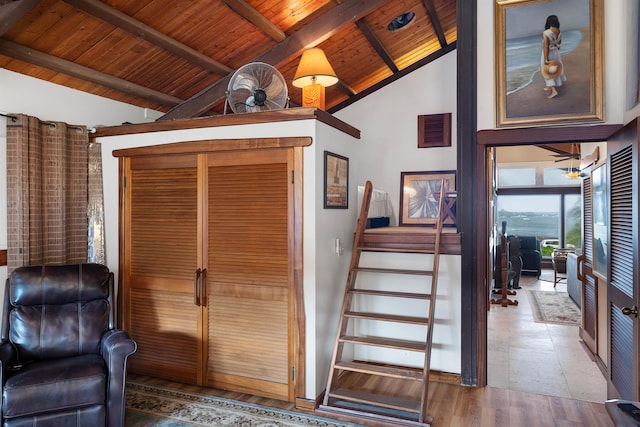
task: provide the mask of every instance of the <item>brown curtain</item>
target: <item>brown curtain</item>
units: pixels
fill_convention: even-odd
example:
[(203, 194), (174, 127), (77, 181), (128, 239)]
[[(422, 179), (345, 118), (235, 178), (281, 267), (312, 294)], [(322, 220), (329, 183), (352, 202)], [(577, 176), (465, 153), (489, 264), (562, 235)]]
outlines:
[(17, 114), (17, 121), (7, 121), (7, 184), (8, 244), (7, 263), (9, 272), (19, 266), (87, 262), (87, 211), (88, 135), (86, 127), (71, 125), (60, 122), (45, 122), (33, 117)]

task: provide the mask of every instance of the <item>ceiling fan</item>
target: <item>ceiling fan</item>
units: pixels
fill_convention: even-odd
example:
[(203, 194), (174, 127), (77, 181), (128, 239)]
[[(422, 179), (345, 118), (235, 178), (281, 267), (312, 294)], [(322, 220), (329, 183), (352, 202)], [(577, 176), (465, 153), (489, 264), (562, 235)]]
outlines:
[(576, 160), (580, 159), (580, 153), (567, 153), (563, 154), (553, 154), (549, 156), (559, 158), (556, 160), (553, 161), (555, 162), (561, 162), (567, 160), (572, 160), (576, 159)]

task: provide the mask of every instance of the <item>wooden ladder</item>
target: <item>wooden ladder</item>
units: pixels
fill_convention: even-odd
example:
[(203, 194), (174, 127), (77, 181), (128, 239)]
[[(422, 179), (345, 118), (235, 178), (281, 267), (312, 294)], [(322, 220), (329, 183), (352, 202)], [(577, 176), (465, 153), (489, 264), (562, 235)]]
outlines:
[[(413, 425), (428, 426), (432, 419), (426, 415), (436, 291), (438, 272), (445, 181), (441, 180), (435, 231), (435, 244), (412, 248), (365, 244), (364, 238), (372, 189), (371, 181), (367, 181), (355, 235), (354, 245), (335, 345), (324, 398), (318, 410), (333, 413), (339, 413), (347, 418), (377, 420), (386, 425)], [(424, 270), (367, 267), (359, 265), (362, 252), (383, 252), (433, 254), (433, 268)], [(345, 346), (352, 346), (353, 351), (359, 346), (368, 346), (380, 349), (392, 349), (415, 353), (424, 353), (423, 367), (414, 367), (360, 360), (346, 356)], [(355, 319), (384, 322), (388, 325), (411, 324), (426, 328), (425, 334), (419, 341), (400, 339), (388, 336), (358, 336), (354, 325), (348, 324)], [(425, 301), (428, 306), (427, 313), (421, 317), (373, 312), (359, 312), (355, 306), (356, 296), (375, 305), (373, 299), (386, 298)], [(356, 286), (356, 278), (359, 272), (370, 274), (391, 274), (396, 279), (402, 275), (429, 276), (431, 284), (418, 292), (402, 292), (394, 290), (387, 280), (373, 289), (368, 289), (362, 281), (368, 275), (363, 275)], [(395, 390), (415, 390), (411, 396), (403, 396), (373, 387), (365, 386), (366, 382), (345, 380), (350, 374), (377, 381), (385, 377), (393, 379), (388, 381), (412, 384), (396, 386)]]

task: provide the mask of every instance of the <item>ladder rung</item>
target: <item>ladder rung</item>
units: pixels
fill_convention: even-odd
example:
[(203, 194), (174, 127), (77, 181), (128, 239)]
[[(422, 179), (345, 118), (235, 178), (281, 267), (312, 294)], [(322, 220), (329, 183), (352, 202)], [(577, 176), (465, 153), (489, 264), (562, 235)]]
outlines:
[(390, 348), (411, 351), (422, 352), (426, 352), (426, 343), (406, 340), (401, 340), (388, 338), (365, 336), (343, 336), (338, 339), (342, 342), (356, 344)]
[(409, 368), (392, 366), (376, 365), (367, 363), (351, 362), (346, 362), (342, 361), (335, 364), (334, 368), (337, 369), (374, 375), (413, 380), (423, 380), (423, 371), (415, 368)]
[(399, 269), (384, 268), (363, 267), (355, 267), (354, 270), (364, 272), (388, 273), (399, 274), (417, 275), (432, 276), (434, 271), (426, 270)]
[(328, 393), (331, 398), (344, 400), (356, 403), (375, 406), (412, 413), (420, 414), (420, 402), (412, 400), (389, 396), (358, 391), (346, 389), (337, 389)]
[(403, 298), (418, 299), (431, 300), (431, 294), (419, 293), (414, 293), (391, 291), (372, 290), (362, 289), (352, 289), (348, 292), (355, 294), (378, 296), (394, 297)]
[(345, 312), (345, 317), (355, 318), (360, 319), (393, 322), (412, 324), (421, 325), (428, 325), (428, 318), (424, 317), (420, 317), (399, 315), (385, 314), (381, 313), (361, 312)]
[(379, 252), (402, 253), (430, 254), (435, 254), (435, 248), (422, 248), (400, 247), (390, 247), (380, 246), (362, 245), (359, 250), (366, 252)]

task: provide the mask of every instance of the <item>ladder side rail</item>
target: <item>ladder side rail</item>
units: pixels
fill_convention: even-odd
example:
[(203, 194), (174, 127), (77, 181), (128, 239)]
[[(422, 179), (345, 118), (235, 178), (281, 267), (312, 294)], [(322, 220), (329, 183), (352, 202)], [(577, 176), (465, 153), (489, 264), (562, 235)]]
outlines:
[(425, 357), (423, 368), (423, 384), (421, 400), (421, 409), (418, 421), (423, 422), (427, 419), (427, 404), (429, 384), (430, 363), (432, 343), (435, 312), (435, 305), (437, 290), (437, 285), (439, 270), (440, 241), (443, 225), (443, 212), (444, 200), (446, 195), (445, 184), (445, 179), (440, 179), (440, 195), (438, 203), (438, 212), (436, 222), (436, 231), (434, 247), (431, 287), (431, 298), (429, 301), (429, 309), (426, 339)]
[(328, 405), (336, 370), (335, 365), (337, 361), (342, 359), (344, 343), (340, 341), (340, 337), (346, 334), (348, 323), (344, 315), (349, 309), (351, 305), (353, 296), (349, 291), (354, 288), (357, 276), (357, 267), (359, 264), (361, 253), (361, 249), (367, 222), (370, 203), (372, 195), (372, 183), (368, 180), (365, 185), (363, 199), (356, 228), (350, 265), (339, 321), (328, 377), (323, 404)]

